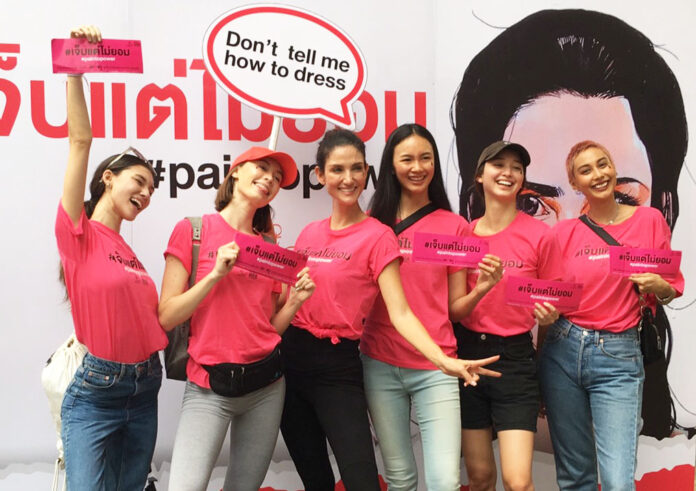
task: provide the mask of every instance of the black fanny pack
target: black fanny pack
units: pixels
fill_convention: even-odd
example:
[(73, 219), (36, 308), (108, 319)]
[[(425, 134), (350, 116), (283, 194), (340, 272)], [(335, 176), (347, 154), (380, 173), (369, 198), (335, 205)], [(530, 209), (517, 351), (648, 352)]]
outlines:
[(263, 359), (253, 363), (247, 364), (224, 363), (213, 365), (201, 365), (208, 373), (211, 390), (220, 395), (228, 397), (239, 397), (264, 387), (279, 379), (283, 374), (279, 346), (276, 346), (272, 353)]

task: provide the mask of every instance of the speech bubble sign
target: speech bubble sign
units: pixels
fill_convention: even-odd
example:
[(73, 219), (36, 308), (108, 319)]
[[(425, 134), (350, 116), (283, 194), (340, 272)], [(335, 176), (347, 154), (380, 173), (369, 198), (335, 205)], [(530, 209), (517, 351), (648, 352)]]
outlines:
[(354, 126), (354, 115), (349, 106), (361, 95), (366, 83), (366, 68), (363, 56), (355, 43), (336, 25), (310, 12), (298, 8), (279, 5), (259, 4), (238, 8), (224, 13), (211, 24), (204, 37), (203, 56), (207, 69), (216, 82), (232, 96), (261, 111), (283, 117), (300, 118), (322, 118), (351, 130)]

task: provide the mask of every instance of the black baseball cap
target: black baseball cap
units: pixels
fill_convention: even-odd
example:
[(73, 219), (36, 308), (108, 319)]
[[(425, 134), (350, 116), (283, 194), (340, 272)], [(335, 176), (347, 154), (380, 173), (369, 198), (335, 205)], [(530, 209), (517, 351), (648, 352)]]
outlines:
[(531, 159), (528, 151), (520, 144), (501, 140), (502, 141), (497, 141), (487, 146), (482, 152), (479, 157), (476, 172), (477, 175), (481, 167), (486, 162), (491, 160), (503, 151), (508, 149), (516, 152), (521, 157), (523, 165), (526, 168), (530, 163)]

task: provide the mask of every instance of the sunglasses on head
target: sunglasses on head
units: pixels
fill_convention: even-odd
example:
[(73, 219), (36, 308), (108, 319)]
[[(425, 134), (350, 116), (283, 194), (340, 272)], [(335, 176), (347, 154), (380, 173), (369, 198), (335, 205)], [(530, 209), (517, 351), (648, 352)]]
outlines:
[(116, 157), (106, 166), (105, 170), (110, 168), (125, 155), (131, 152), (135, 156), (141, 160), (149, 167), (151, 167), (151, 165), (148, 161), (145, 156), (136, 149), (134, 147), (130, 146), (120, 154)]

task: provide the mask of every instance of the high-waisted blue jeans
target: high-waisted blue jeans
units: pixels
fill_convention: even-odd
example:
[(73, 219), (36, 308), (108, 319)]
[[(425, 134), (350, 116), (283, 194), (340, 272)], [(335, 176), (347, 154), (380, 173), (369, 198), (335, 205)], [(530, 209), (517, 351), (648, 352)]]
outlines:
[(546, 405), (550, 434), (554, 450), (558, 485), (561, 490), (598, 490), (597, 464), (603, 491), (635, 490), (636, 451), (641, 422), (641, 412), (644, 371), (637, 330), (633, 328), (620, 333), (585, 329), (561, 317), (548, 330), (540, 356), (539, 375), (543, 399)]
[(83, 360), (66, 392), (61, 409), (62, 423), (62, 435), (66, 466), (67, 485), (70, 491), (132, 490), (144, 489), (155, 445), (157, 430), (157, 395), (161, 385), (162, 371), (158, 353), (154, 353), (148, 360), (133, 364), (124, 364), (98, 358), (88, 353)]

